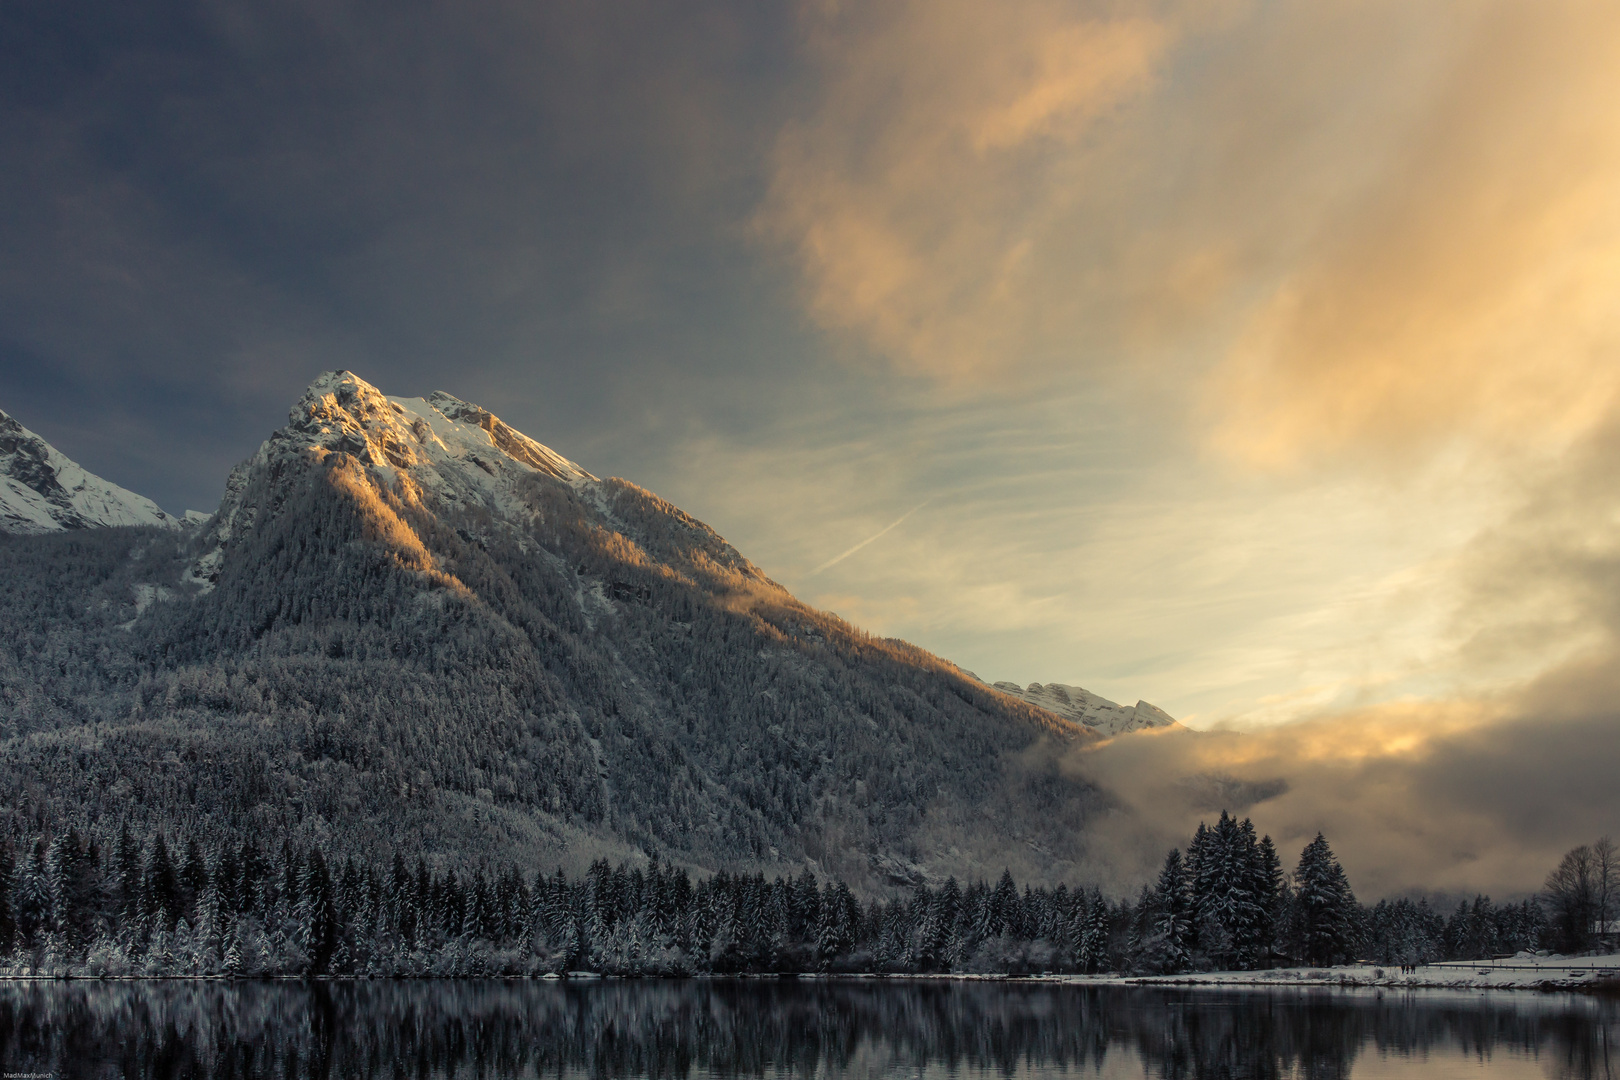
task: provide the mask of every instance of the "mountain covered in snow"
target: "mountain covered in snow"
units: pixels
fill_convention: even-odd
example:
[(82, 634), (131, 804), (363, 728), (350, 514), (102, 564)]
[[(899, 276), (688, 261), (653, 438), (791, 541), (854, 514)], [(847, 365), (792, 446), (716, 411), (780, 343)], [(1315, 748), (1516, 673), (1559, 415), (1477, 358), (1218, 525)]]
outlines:
[(1139, 730), (1180, 727), (1175, 719), (1157, 707), (1139, 699), (1134, 706), (1123, 706), (1079, 687), (1056, 683), (1033, 683), (1021, 688), (1017, 683), (1002, 681), (993, 684), (996, 689), (1060, 716), (1105, 737), (1111, 737)]
[(444, 866), (479, 867), (498, 859), (581, 870), (588, 859), (651, 856), (706, 869), (823, 870), (869, 890), (1012, 872), (1033, 883), (1080, 879), (1092, 867), (1087, 825), (1112, 809), (1112, 798), (1060, 763), (1097, 736), (1091, 727), (992, 688), (909, 643), (877, 638), (798, 601), (707, 526), (625, 479), (601, 479), (456, 396), (392, 397), (340, 371), (318, 378), (254, 455), (232, 471), (219, 508), (204, 528), (167, 533), (121, 528), (0, 540), (0, 635), (17, 646), (0, 651), (0, 787), (16, 820), (179, 822), (323, 845), (336, 855), (389, 845)]
[(332, 372), (315, 379), (291, 412), (288, 425), (274, 433), (251, 458), (237, 466), (229, 476), (224, 497), (205, 535), (205, 552), (191, 568), (189, 578), (207, 589), (216, 581), (231, 539), (276, 515), (288, 490), (280, 480), (302, 465), (321, 465), (339, 454), (355, 480), (364, 473), (415, 507), (426, 499), (459, 510), (473, 508), (494, 520), (524, 522), (532, 515), (523, 495), (533, 477), (540, 476), (586, 492), (601, 482), (579, 466), (513, 429), (487, 411), (440, 391), (425, 398), (389, 398), (348, 372)]
[(5, 412), (0, 410), (0, 533), (35, 534), (110, 526), (150, 526), (179, 529), (181, 522), (161, 510), (154, 502), (88, 472)]

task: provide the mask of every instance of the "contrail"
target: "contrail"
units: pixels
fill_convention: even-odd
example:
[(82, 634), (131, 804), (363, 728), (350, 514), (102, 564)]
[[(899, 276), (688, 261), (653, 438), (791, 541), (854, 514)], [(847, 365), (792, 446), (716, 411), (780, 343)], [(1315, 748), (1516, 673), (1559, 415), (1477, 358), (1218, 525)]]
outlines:
[(842, 561), (883, 536), (928, 504), (929, 500), (924, 500), (890, 524), (866, 539), (858, 543), (842, 553), (812, 570), (808, 576), (814, 576)]

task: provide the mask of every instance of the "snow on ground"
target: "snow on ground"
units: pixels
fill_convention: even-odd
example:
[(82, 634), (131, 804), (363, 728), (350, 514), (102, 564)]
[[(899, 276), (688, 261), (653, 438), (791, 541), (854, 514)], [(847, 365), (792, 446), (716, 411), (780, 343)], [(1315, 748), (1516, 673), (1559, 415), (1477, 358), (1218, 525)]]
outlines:
[(1418, 966), (1406, 975), (1398, 965), (1355, 964), (1324, 968), (1291, 968), (1256, 971), (1214, 972), (1142, 977), (1110, 975), (1038, 977), (1052, 981), (1107, 985), (1254, 986), (1354, 986), (1399, 988), (1609, 990), (1620, 989), (1620, 953), (1598, 956), (1570, 957), (1522, 953), (1514, 957), (1487, 961), (1438, 963)]

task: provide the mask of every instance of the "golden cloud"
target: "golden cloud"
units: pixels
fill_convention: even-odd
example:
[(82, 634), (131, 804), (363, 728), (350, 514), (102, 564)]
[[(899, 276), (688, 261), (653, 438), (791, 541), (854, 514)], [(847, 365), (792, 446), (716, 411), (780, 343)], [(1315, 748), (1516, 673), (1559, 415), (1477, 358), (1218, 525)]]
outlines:
[(914, 1), (874, 10), (818, 12), (808, 18), (814, 51), (825, 75), (825, 93), (815, 115), (784, 130), (775, 148), (769, 193), (755, 222), (760, 232), (785, 246), (802, 277), (806, 307), (824, 327), (853, 334), (909, 371), (958, 376), (1020, 361), (1041, 343), (1040, 327), (1055, 319), (1066, 283), (1042, 277), (1040, 242), (1050, 218), (1072, 199), (1073, 170), (1087, 157), (1084, 141), (1106, 112), (1146, 90), (1172, 35), (1167, 23), (1142, 15), (1090, 14), (1051, 0), (985, 5), (965, 0)]
[(1430, 4), (1339, 2), (1292, 6), (1077, 2), (918, 3), (814, 10), (805, 23), (821, 90), (810, 111), (779, 133), (755, 227), (790, 257), (811, 317), (908, 371), (956, 381), (1015, 371), (1124, 367), (1188, 389), (1222, 452), (1269, 467), (1351, 450), (1431, 447), (1458, 435), (1559, 446), (1606, 416), (1620, 383), (1620, 198), (1620, 8), (1593, 0)]
[(1496, 442), (1562, 445), (1607, 414), (1620, 381), (1620, 110), (1620, 9), (1602, 3), (1564, 2), (1549, 4), (1506, 3), (1487, 7), (1394, 161), (1360, 199), (1335, 217), (1253, 314), (1214, 381), (1212, 401), (1221, 446), (1245, 459), (1272, 465), (1351, 447), (1405, 448), (1468, 433)]
[(1611, 781), (1620, 762), (1614, 711), (1552, 717), (1516, 701), (1470, 702), (1398, 703), (1249, 733), (1175, 731), (1127, 736), (1071, 756), (1069, 769), (1116, 795), (1132, 812), (1112, 818), (1108, 832), (1095, 838), (1098, 860), (1123, 881), (1147, 877), (1164, 848), (1183, 845), (1197, 823), (1226, 809), (1253, 819), (1258, 830), (1273, 836), (1286, 860), (1319, 831), (1326, 833), (1364, 898), (1412, 891), (1484, 892), (1503, 899), (1533, 891), (1564, 849), (1614, 830), (1620, 795)]

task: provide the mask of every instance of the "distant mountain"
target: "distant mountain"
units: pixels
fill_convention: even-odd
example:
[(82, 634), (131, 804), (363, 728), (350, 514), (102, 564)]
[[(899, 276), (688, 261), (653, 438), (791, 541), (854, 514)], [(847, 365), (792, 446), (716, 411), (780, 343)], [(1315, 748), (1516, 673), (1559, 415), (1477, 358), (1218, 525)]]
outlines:
[(1081, 688), (1057, 683), (1031, 683), (1026, 688), (1012, 682), (995, 682), (996, 689), (1079, 724), (1102, 736), (1110, 737), (1139, 730), (1181, 726), (1174, 718), (1155, 706), (1140, 700), (1133, 706), (1123, 706)]
[(184, 533), (123, 529), (0, 539), (0, 668), (0, 793), (0, 817), (19, 838), (44, 820), (190, 825), (323, 842), (335, 855), (397, 845), (443, 865), (475, 866), (506, 858), (546, 866), (655, 854), (696, 868), (826, 871), (868, 890), (1002, 872), (1039, 884), (1087, 875), (1086, 825), (1111, 808), (1110, 799), (1057, 764), (1091, 729), (1001, 693), (909, 643), (876, 638), (799, 602), (708, 527), (631, 482), (598, 477), (451, 394), (392, 399), (348, 372), (318, 378), (254, 456), (235, 469), (210, 524)]
[(151, 501), (88, 472), (5, 412), (0, 410), (0, 533), (34, 534), (100, 527), (133, 526), (182, 527), (180, 523)]

